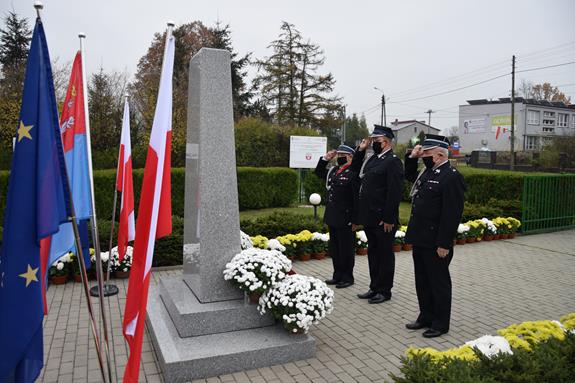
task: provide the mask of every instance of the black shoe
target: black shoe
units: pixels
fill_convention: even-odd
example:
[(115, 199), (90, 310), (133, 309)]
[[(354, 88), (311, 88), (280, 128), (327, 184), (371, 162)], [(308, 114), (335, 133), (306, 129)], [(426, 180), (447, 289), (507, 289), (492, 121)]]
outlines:
[(422, 335), (426, 338), (431, 338), (438, 337), (448, 332), (446, 331), (442, 331), (431, 328), (427, 329), (429, 330), (424, 331)]
[(368, 303), (373, 304), (378, 304), (387, 301), (391, 299), (391, 296), (385, 295), (381, 293), (377, 293), (377, 294), (368, 300)]
[(336, 285), (336, 288), (341, 289), (349, 287), (353, 285), (355, 283), (353, 282), (341, 282)]
[(335, 285), (339, 283), (340, 283), (340, 282), (334, 279), (329, 279), (324, 282), (328, 285)]
[(421, 322), (416, 321), (414, 322), (408, 323), (404, 326), (408, 329), (411, 330), (417, 330), (429, 327), (430, 326), (426, 324)]
[(357, 294), (357, 297), (361, 299), (370, 299), (376, 295), (377, 293), (374, 291), (370, 289), (365, 293), (361, 294)]

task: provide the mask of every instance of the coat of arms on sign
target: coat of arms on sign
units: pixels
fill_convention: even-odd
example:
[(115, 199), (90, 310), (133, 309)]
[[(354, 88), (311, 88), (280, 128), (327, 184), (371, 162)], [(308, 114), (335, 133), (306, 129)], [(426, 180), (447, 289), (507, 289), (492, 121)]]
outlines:
[(307, 159), (305, 160), (311, 160), (312, 156), (310, 154), (306, 154), (305, 158)]

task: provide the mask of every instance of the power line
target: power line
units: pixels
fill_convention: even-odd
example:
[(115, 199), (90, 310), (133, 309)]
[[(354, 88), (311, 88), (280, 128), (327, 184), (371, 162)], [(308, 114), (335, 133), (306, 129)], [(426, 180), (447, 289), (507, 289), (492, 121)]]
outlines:
[[(511, 75), (508, 73), (500, 75), (478, 82), (468, 85), (449, 90), (447, 91), (441, 92), (426, 96), (413, 98), (411, 99), (401, 100), (401, 102), (406, 102), (420, 100), (447, 94), (455, 92), (475, 86), (489, 82), (504, 77)], [(400, 102), (394, 101), (390, 102), (391, 103), (398, 103)]]
[(521, 70), (519, 71), (516, 73), (533, 71), (540, 70), (550, 68), (563, 66), (573, 64), (575, 64), (575, 61), (570, 61), (572, 62), (569, 62), (558, 64), (546, 66), (539, 67)]

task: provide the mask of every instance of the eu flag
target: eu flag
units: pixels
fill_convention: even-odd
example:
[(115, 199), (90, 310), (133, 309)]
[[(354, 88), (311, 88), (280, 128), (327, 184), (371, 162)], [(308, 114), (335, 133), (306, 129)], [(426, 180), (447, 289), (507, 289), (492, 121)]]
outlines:
[(26, 71), (20, 115), (10, 176), (4, 222), (3, 243), (0, 260), (0, 381), (33, 382), (39, 375), (43, 366), (42, 320), (44, 315), (42, 282), (45, 277), (42, 273), (41, 249), (46, 243), (44, 239), (56, 233), (60, 224), (66, 221), (70, 215), (69, 208), (70, 199), (65, 164), (59, 130), (58, 114), (49, 55), (41, 19), (37, 19), (31, 43)]

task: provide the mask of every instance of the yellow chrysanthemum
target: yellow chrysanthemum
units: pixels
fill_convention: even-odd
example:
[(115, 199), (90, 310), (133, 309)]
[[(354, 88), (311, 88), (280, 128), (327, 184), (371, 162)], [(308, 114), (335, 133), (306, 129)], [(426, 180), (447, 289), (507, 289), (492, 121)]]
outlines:
[(531, 344), (540, 342), (549, 338), (554, 337), (563, 340), (565, 336), (564, 330), (555, 322), (547, 320), (540, 321), (530, 321), (512, 325), (504, 329), (498, 330), (498, 334), (506, 338), (512, 348), (523, 348), (527, 350), (531, 350)]
[(560, 318), (560, 322), (564, 325), (566, 329), (573, 330), (575, 330), (575, 312), (563, 316)]

